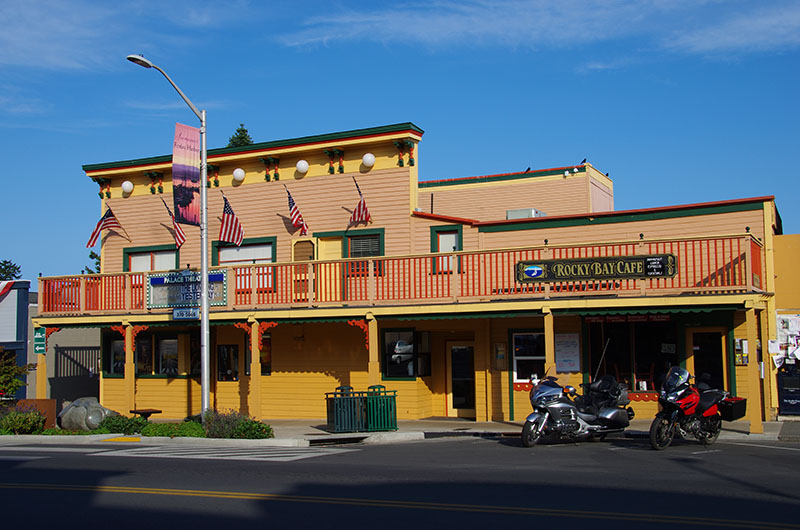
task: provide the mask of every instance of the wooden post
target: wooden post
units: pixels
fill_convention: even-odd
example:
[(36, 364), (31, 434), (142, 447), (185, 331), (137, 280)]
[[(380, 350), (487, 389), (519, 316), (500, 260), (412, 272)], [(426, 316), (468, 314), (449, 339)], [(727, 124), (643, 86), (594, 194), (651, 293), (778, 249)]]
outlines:
[[(476, 421), (491, 421), (492, 414), (491, 407), (491, 355), (490, 332), (490, 321), (488, 318), (484, 320), (485, 324), (475, 328), (475, 358)], [(481, 394), (485, 394), (481, 402), (477, 398)]]
[(758, 337), (756, 316), (754, 307), (746, 309), (746, 328), (748, 348), (747, 383), (748, 388), (747, 403), (747, 413), (750, 424), (750, 433), (755, 434), (759, 434), (763, 433), (762, 413), (762, 404), (760, 386), (760, 373), (757, 354), (757, 341)]
[(250, 373), (250, 390), (248, 396), (248, 406), (250, 415), (258, 420), (262, 419), (261, 402), (261, 365), (260, 361), (261, 333), (259, 329), (259, 322), (253, 318), (250, 322), (251, 329), (249, 334), (251, 354)]
[(47, 399), (47, 368), (46, 353), (42, 354), (37, 354), (36, 379), (36, 399)]
[(378, 328), (378, 324), (377, 320), (372, 313), (367, 313), (366, 318), (368, 326), (368, 382), (369, 386), (380, 384), (380, 374)]
[(135, 392), (136, 388), (135, 377), (135, 370), (136, 368), (134, 356), (133, 341), (133, 326), (127, 322), (123, 322), (124, 330), (125, 355), (124, 374), (124, 383), (126, 398), (126, 410), (121, 413), (126, 414), (131, 410), (135, 409)]
[[(554, 317), (551, 311), (550, 307), (546, 306), (541, 309), (544, 314), (545, 351), (545, 373), (549, 375), (555, 375), (556, 370), (555, 367), (554, 326)], [(541, 377), (544, 377), (543, 373)]]

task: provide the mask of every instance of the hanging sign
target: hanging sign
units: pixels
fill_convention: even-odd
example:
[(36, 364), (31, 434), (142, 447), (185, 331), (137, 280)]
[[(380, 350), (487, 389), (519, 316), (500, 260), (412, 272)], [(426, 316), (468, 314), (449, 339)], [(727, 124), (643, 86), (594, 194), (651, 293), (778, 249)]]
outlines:
[(176, 123), (173, 151), (172, 177), (175, 218), (175, 222), (199, 226), (200, 224), (200, 129)]
[(516, 275), (518, 282), (551, 282), (628, 279), (669, 278), (677, 275), (676, 256), (672, 254), (659, 254), (655, 255), (624, 256), (530, 261), (517, 262)]
[[(156, 273), (148, 275), (148, 308), (166, 308), (197, 307), (201, 305), (201, 278), (199, 272), (186, 270), (181, 272), (169, 273)], [(208, 274), (208, 294), (209, 304), (215, 306), (226, 305), (227, 289), (226, 274), (222, 272), (213, 272)]]

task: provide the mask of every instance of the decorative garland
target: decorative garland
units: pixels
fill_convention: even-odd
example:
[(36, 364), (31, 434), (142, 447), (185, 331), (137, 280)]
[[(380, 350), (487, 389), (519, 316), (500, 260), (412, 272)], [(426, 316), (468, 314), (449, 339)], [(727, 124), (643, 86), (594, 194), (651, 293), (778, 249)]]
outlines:
[(337, 154), (337, 150), (333, 149), (329, 150), (327, 149), (323, 151), (329, 158), (329, 165), (328, 172), (329, 174), (333, 174), (335, 173), (334, 166), (334, 158)]
[(98, 185), (100, 189), (99, 190), (98, 195), (101, 199), (106, 198), (111, 198), (110, 185), (111, 182), (110, 179), (102, 178), (98, 177), (93, 179)]
[(259, 160), (264, 164), (266, 168), (265, 175), (265, 181), (269, 182), (271, 180), (269, 172), (272, 165), (274, 164), (274, 174), (273, 178), (276, 182), (280, 178), (279, 171), (279, 158), (271, 157), (259, 158)]
[(159, 172), (150, 171), (144, 173), (146, 177), (150, 178), (151, 182), (150, 189), (151, 194), (155, 194), (157, 189), (158, 193), (161, 194), (163, 193), (163, 174)]
[(405, 152), (405, 141), (394, 141), (393, 143), (399, 152), (398, 157), (398, 167), (404, 167), (404, 159), (403, 159)]
[(360, 328), (364, 332), (365, 336), (365, 346), (368, 351), (369, 349), (369, 326), (367, 322), (363, 320), (348, 320), (347, 324), (351, 326)]
[(212, 165), (207, 163), (207, 188), (210, 188), (212, 182), (211, 180), (213, 172), (213, 183), (215, 187), (219, 187), (219, 166)]

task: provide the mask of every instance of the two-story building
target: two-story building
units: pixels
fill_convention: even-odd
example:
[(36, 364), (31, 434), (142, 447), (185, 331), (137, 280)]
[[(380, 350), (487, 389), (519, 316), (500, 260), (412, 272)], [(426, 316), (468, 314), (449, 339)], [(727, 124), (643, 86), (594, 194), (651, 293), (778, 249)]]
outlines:
[[(447, 180), (419, 180), (421, 128), (409, 123), (209, 150), (208, 193), (210, 253), (212, 403), (215, 408), (241, 410), (258, 418), (325, 418), (324, 394), (342, 385), (362, 390), (376, 383), (397, 391), (398, 418), (451, 417), (504, 421), (522, 420), (530, 410), (527, 393), (531, 374), (557, 373), (562, 383), (576, 384), (607, 372), (630, 384), (638, 418), (652, 416), (657, 408), (655, 391), (669, 365), (682, 364), (692, 372), (711, 374), (712, 383), (748, 399), (748, 418), (755, 433), (774, 413), (771, 367), (760, 377), (760, 345), (773, 335), (773, 237), (782, 231), (773, 196), (614, 212), (613, 182), (590, 164)], [(41, 278), (38, 325), (49, 334), (72, 326), (100, 328), (102, 335), (101, 403), (121, 412), (144, 407), (161, 408), (165, 418), (182, 418), (200, 412), (199, 321), (181, 319), (171, 292), (183, 271), (199, 269), (201, 248), (198, 227), (183, 226), (188, 240), (177, 250), (171, 220), (161, 200), (172, 206), (172, 155), (83, 166), (87, 176), (99, 184), (100, 213), (110, 206), (124, 230), (105, 230), (102, 239), (102, 274)], [(223, 216), (223, 191), (246, 233), (241, 247), (215, 240)], [(349, 225), (360, 196), (354, 180), (363, 193), (372, 221)], [(306, 236), (292, 223), (287, 200), (288, 189), (309, 228)], [(234, 169), (243, 169), (243, 180), (234, 179)]]

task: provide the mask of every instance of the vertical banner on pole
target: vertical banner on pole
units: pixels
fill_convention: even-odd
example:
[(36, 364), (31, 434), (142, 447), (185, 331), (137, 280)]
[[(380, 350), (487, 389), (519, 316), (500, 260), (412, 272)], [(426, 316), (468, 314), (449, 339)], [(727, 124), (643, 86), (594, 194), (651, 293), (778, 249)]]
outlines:
[(198, 226), (200, 225), (200, 169), (200, 129), (177, 123), (176, 124), (173, 151), (173, 164), (172, 173), (175, 219), (177, 223), (188, 224)]

